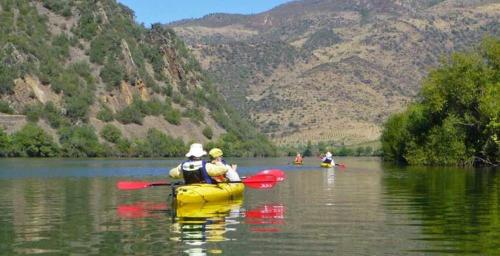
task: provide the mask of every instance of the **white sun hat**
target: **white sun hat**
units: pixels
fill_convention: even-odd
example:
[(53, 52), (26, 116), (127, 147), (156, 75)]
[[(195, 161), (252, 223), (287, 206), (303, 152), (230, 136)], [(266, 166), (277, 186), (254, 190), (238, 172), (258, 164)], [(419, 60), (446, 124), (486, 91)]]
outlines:
[(187, 152), (186, 157), (190, 157), (192, 156), (197, 157), (201, 157), (207, 154), (207, 153), (203, 148), (202, 144), (198, 143), (194, 143), (190, 145), (190, 149), (188, 153)]
[(327, 152), (326, 155), (326, 157), (332, 157), (332, 156), (331, 152)]

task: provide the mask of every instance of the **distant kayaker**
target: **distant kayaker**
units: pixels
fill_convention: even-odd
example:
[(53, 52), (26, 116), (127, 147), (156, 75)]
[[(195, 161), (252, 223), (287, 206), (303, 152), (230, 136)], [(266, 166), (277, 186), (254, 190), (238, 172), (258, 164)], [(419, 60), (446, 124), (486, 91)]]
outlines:
[(303, 159), (300, 153), (297, 152), (297, 154), (294, 160), (294, 164), (299, 165), (301, 165), (303, 163)]
[(225, 175), (226, 178), (230, 181), (241, 181), (241, 180), (236, 170), (238, 166), (234, 164), (229, 166), (223, 158), (223, 151), (218, 148), (214, 148), (209, 151), (209, 154), (212, 160), (211, 163), (218, 165), (222, 165), (227, 166), (228, 170)]
[(199, 143), (191, 144), (190, 149), (186, 156), (189, 159), (176, 167), (170, 170), (169, 174), (171, 178), (177, 179), (178, 178), (184, 178), (185, 184), (202, 183), (214, 184), (218, 182), (213, 177), (221, 176), (225, 175), (229, 168), (227, 166), (210, 163), (208, 163), (204, 160), (200, 159), (208, 153), (203, 149), (203, 145)]
[(329, 164), (331, 164), (331, 166), (335, 166), (335, 164), (332, 153), (331, 152), (327, 152), (323, 158), (322, 159), (322, 163)]

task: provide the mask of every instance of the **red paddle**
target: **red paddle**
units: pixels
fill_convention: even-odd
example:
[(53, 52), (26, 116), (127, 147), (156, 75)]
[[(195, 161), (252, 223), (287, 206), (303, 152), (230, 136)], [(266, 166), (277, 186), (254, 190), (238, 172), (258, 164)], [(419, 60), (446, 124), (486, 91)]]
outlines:
[(275, 176), (278, 182), (284, 181), (286, 177), (284, 171), (277, 169), (267, 169), (269, 170), (264, 170), (257, 173), (256, 175), (271, 175)]
[(121, 190), (131, 190), (142, 189), (155, 186), (168, 186), (172, 184), (165, 181), (152, 182), (142, 181), (119, 181), (117, 184), (117, 188)]
[[(253, 188), (261, 189), (266, 188), (270, 188), (274, 187), (277, 182), (277, 177), (273, 175), (272, 175), (256, 174), (258, 175), (251, 176), (244, 179), (241, 181), (247, 186)], [(228, 182), (231, 183), (236, 183), (234, 182)]]
[[(255, 175), (246, 178), (241, 181), (237, 181), (223, 182), (226, 183), (242, 183), (252, 188), (272, 188), (276, 184), (277, 180), (276, 176), (272, 175), (260, 174)], [(117, 184), (117, 188), (121, 190), (131, 190), (142, 189), (151, 187), (156, 186), (169, 186), (173, 184), (165, 181), (152, 182), (142, 181), (119, 181)]]

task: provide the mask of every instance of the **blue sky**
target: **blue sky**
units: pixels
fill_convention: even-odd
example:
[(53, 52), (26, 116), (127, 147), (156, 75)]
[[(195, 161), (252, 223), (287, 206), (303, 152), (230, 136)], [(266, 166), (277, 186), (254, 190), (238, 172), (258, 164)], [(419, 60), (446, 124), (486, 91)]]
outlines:
[(229, 13), (248, 14), (263, 12), (285, 2), (290, 2), (290, 0), (117, 0), (122, 3), (134, 10), (137, 22), (143, 23), (147, 26), (155, 22), (165, 23), (187, 18), (198, 18), (210, 13), (219, 12)]

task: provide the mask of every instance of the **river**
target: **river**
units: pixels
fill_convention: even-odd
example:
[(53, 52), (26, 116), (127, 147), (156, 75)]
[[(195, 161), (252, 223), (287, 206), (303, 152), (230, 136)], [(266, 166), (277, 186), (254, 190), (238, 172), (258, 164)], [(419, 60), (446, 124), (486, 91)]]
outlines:
[[(153, 181), (166, 178), (167, 169), (175, 166), (181, 159), (137, 160), (96, 159), (82, 160), (60, 159), (0, 159), (0, 255), (287, 255), (500, 255), (500, 176), (495, 170), (481, 169), (402, 167), (384, 164), (377, 158), (340, 158), (336, 161), (346, 163), (346, 168), (319, 168), (318, 159), (306, 158), (304, 166), (292, 166), (289, 158), (270, 158), (266, 159), (228, 159), (238, 164), (239, 173), (246, 176), (268, 168), (277, 168), (285, 171), (287, 179), (270, 189), (245, 189), (244, 201), (220, 205), (197, 206), (192, 209), (173, 209), (169, 199), (170, 187), (159, 187), (129, 191), (118, 190), (115, 183), (120, 180), (144, 180)], [(197, 218), (180, 218), (178, 214), (191, 214)]]

